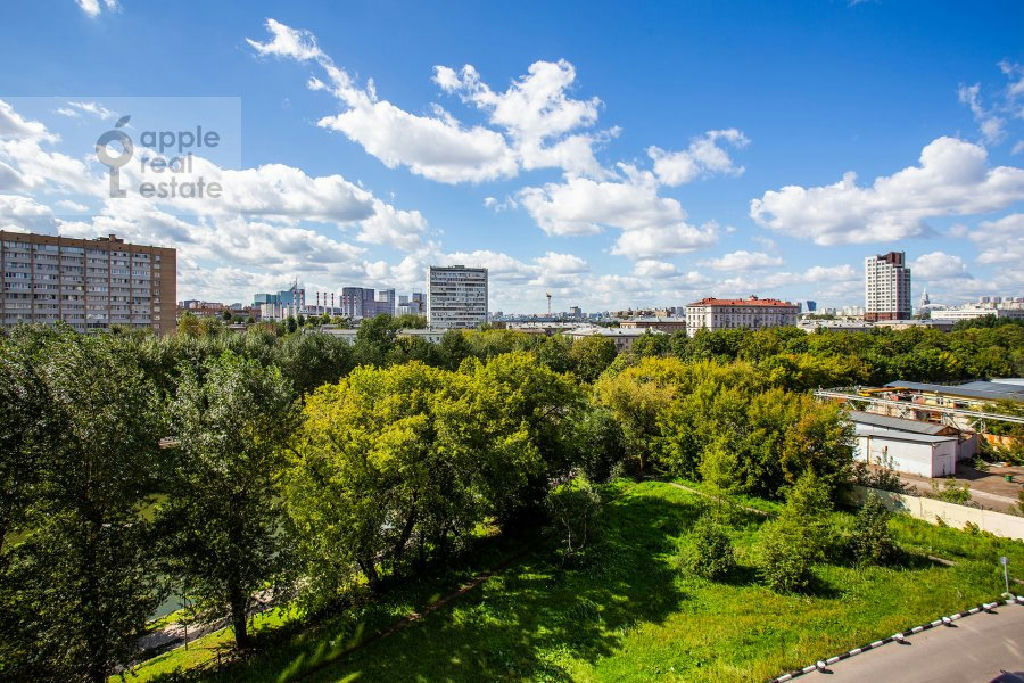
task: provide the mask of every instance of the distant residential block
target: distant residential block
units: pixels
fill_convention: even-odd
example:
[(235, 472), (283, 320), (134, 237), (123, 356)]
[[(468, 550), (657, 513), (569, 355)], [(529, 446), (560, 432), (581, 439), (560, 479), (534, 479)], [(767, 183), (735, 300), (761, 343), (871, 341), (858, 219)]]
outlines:
[(4, 231), (0, 231), (0, 270), (3, 274), (3, 289), (0, 298), (0, 324), (7, 328), (22, 322), (52, 324), (62, 320), (80, 332), (104, 330), (116, 325), (152, 329), (160, 334), (169, 334), (175, 331), (176, 285), (176, 252), (174, 248), (127, 244), (113, 233), (104, 238), (82, 239)]
[(445, 267), (430, 265), (427, 282), (427, 314), (430, 327), (440, 329), (463, 328), (474, 328), (487, 321), (488, 307), (488, 272), (486, 268), (468, 268), (463, 265), (454, 265)]
[(709, 297), (687, 305), (686, 310), (686, 328), (688, 336), (693, 336), (700, 329), (714, 330), (723, 329), (759, 329), (771, 327), (796, 326), (800, 311), (800, 305), (773, 298), (760, 298), (755, 295), (744, 299), (725, 299)]

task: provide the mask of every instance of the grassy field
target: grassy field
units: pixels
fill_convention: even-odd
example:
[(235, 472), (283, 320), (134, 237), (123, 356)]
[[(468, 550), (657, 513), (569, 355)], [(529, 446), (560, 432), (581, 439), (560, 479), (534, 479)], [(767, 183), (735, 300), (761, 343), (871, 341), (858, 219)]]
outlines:
[[(688, 575), (676, 564), (679, 543), (707, 500), (667, 483), (617, 483), (606, 490), (605, 535), (588, 565), (566, 570), (553, 562), (551, 553), (542, 547), (525, 554), (472, 591), (403, 630), (348, 654), (336, 655), (471, 577), (473, 567), (415, 584), (290, 640), (222, 676), (234, 680), (286, 681), (331, 657), (338, 657), (303, 679), (312, 681), (557, 680), (603, 681), (614, 680), (757, 681), (997, 596), (1003, 588), (997, 557), (1009, 554), (1012, 568), (1024, 566), (1024, 545), (900, 518), (893, 525), (908, 556), (904, 568), (855, 568), (840, 556), (816, 568), (817, 583), (808, 595), (779, 595), (760, 586), (753, 564), (753, 549), (763, 517), (750, 513), (737, 513), (733, 535), (739, 566), (727, 582), (714, 583)], [(851, 528), (854, 516), (841, 511), (833, 516), (837, 527)], [(928, 555), (954, 560), (954, 567), (932, 562)], [(144, 666), (144, 678), (160, 678)], [(772, 504), (746, 501), (770, 511)]]

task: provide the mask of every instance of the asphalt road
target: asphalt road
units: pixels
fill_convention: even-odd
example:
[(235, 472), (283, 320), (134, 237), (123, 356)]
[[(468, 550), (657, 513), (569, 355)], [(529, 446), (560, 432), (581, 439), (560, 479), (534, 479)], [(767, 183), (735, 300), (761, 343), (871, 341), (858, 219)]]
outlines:
[(997, 680), (1001, 683), (1024, 683), (1024, 606), (1011, 604), (997, 608), (994, 614), (980, 613), (953, 622), (954, 626), (941, 626), (908, 636), (906, 644), (888, 643), (881, 647), (838, 662), (824, 672), (811, 673), (807, 679), (823, 678), (836, 683), (906, 683), (945, 682), (984, 683)]

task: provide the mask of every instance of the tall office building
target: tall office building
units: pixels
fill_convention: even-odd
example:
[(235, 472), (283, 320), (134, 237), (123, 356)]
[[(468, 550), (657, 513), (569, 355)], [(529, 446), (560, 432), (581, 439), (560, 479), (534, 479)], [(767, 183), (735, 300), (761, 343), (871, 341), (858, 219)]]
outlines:
[(171, 248), (127, 244), (112, 233), (106, 238), (80, 239), (14, 232), (0, 231), (0, 270), (3, 274), (3, 289), (0, 298), (0, 322), (5, 328), (22, 322), (51, 324), (62, 320), (80, 332), (108, 329), (114, 325), (153, 329), (160, 334), (173, 333), (175, 329), (176, 279), (176, 250)]
[(867, 257), (865, 261), (865, 284), (866, 300), (864, 317), (866, 321), (895, 320), (909, 319), (911, 315), (911, 272), (907, 266), (904, 252), (891, 252), (887, 254)]
[(343, 287), (341, 294), (341, 315), (351, 319), (373, 318), (376, 314), (375, 292), (372, 288), (352, 287)]
[(474, 328), (487, 321), (488, 305), (488, 276), (486, 268), (467, 268), (463, 265), (453, 265), (445, 267), (430, 265), (427, 284), (427, 312), (429, 325), (433, 328)]
[(396, 314), (397, 301), (396, 303), (396, 289), (387, 289), (378, 291), (375, 303), (375, 311), (377, 315), (386, 314), (394, 317)]

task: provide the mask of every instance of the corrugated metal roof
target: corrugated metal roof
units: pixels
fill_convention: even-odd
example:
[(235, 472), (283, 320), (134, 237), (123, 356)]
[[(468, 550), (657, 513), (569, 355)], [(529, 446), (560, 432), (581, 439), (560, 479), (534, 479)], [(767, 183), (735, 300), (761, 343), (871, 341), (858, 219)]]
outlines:
[(1024, 388), (1014, 385), (978, 380), (959, 385), (945, 385), (898, 381), (887, 383), (886, 388), (900, 388), (932, 393), (940, 395), (988, 400), (995, 401), (1001, 400), (1024, 401)]
[(948, 436), (921, 434), (908, 432), (899, 432), (864, 424), (855, 424), (855, 434), (858, 436), (870, 436), (876, 438), (882, 438), (897, 441), (934, 444), (951, 441), (955, 442), (958, 440), (956, 436)]
[(940, 435), (946, 427), (942, 425), (916, 420), (897, 418), (861, 411), (849, 411), (849, 419), (855, 423), (871, 425), (901, 431), (931, 435)]

